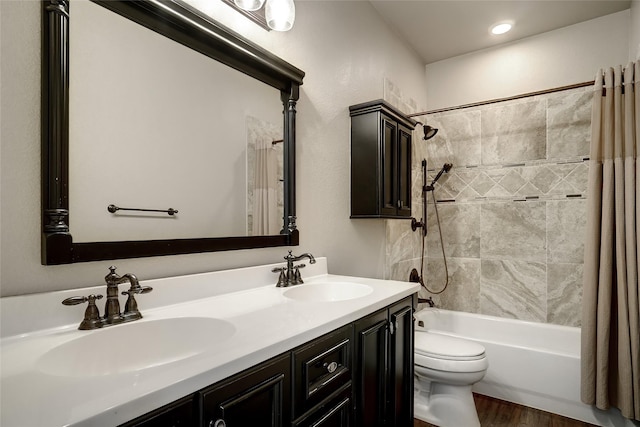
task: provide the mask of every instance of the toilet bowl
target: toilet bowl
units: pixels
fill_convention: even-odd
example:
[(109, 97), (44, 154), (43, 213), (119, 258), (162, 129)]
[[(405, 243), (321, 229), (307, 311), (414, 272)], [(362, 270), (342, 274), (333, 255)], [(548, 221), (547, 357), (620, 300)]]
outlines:
[(472, 385), (483, 378), (488, 367), (488, 363), (483, 345), (462, 339), (429, 332), (425, 330), (416, 329), (415, 336), (414, 365), (414, 417), (440, 427), (480, 427), (472, 392)]

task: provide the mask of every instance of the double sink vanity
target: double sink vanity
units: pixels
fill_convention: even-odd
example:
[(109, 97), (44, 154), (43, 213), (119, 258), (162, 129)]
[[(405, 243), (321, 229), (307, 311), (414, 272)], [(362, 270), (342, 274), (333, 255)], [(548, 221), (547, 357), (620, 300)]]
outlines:
[[(279, 264), (143, 281), (139, 284), (154, 290), (137, 297), (142, 319), (93, 330), (78, 330), (86, 306), (64, 307), (60, 302), (72, 296), (104, 293), (103, 287), (2, 298), (1, 384), (2, 402), (0, 424), (5, 427), (50, 426), (107, 426), (196, 425), (221, 427), (225, 425), (347, 425), (346, 419), (358, 425), (371, 425), (367, 420), (410, 418), (412, 401), (413, 296), (419, 288), (416, 284), (327, 274), (327, 259), (319, 257), (316, 264), (306, 266), (303, 284), (276, 288), (277, 275), (272, 272)], [(390, 422), (386, 425), (404, 425), (406, 421)], [(102, 313), (104, 305), (96, 302)]]

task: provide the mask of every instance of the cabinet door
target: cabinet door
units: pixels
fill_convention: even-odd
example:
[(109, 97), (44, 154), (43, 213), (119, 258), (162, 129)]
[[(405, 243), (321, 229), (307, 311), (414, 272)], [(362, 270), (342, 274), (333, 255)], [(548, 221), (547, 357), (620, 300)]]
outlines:
[(397, 159), (398, 163), (397, 184), (397, 215), (411, 217), (411, 168), (412, 135), (411, 130), (399, 124), (398, 129)]
[(291, 419), (290, 404), (291, 400), (290, 391), (290, 359), (288, 354), (267, 362), (215, 385), (202, 392), (203, 427), (277, 427), (290, 425)]
[(386, 215), (395, 216), (398, 204), (397, 182), (398, 164), (398, 127), (396, 122), (382, 115), (381, 121), (382, 131), (382, 139), (381, 143), (382, 157), (382, 169), (380, 178), (381, 182), (381, 199), (382, 203), (381, 210), (382, 215)]
[(413, 313), (413, 306), (412, 299), (410, 298), (390, 307), (390, 350), (388, 402), (389, 413), (387, 426), (408, 427), (413, 425), (413, 373), (414, 369), (413, 358), (413, 340), (414, 336)]
[(355, 362), (356, 374), (354, 383), (356, 404), (356, 426), (371, 427), (385, 425), (385, 410), (387, 398), (386, 376), (388, 361), (387, 353), (388, 343), (388, 321), (387, 310), (385, 309), (356, 322), (356, 357)]

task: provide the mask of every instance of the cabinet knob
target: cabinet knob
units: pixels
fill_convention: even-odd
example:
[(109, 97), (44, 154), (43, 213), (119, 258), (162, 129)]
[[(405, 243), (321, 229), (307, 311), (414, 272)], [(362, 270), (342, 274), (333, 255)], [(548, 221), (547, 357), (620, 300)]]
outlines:
[(338, 367), (337, 361), (336, 363), (335, 361), (330, 363), (325, 363), (323, 366), (326, 368), (329, 373), (331, 373), (335, 372)]
[(226, 424), (224, 420), (223, 419), (219, 419), (215, 421), (213, 420), (211, 420), (209, 424), (209, 427), (226, 427)]

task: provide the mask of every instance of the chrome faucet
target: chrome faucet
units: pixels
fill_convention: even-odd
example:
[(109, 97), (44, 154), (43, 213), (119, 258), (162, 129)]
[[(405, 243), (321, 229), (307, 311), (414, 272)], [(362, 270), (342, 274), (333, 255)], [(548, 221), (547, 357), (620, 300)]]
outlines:
[(293, 256), (291, 251), (289, 251), (288, 255), (283, 258), (287, 261), (287, 267), (279, 267), (272, 269), (272, 272), (276, 272), (280, 273), (278, 281), (276, 285), (278, 287), (286, 287), (304, 283), (299, 270), (307, 266), (303, 264), (294, 265), (294, 263), (308, 257), (310, 264), (314, 264), (316, 261), (314, 257), (309, 252), (298, 256)]
[[(76, 305), (87, 301), (89, 304), (86, 310), (84, 319), (78, 329), (95, 329), (121, 323), (133, 321), (142, 318), (135, 299), (135, 294), (142, 294), (152, 291), (152, 287), (141, 287), (136, 276), (130, 273), (120, 276), (115, 272), (116, 266), (109, 267), (110, 273), (105, 276), (105, 280), (107, 284), (107, 292), (104, 317), (100, 317), (98, 309), (95, 303), (95, 299), (101, 299), (103, 295), (91, 295), (88, 297), (72, 297), (65, 299), (62, 303), (65, 305)], [(126, 291), (122, 291), (122, 295), (128, 295), (124, 311), (120, 312), (120, 304), (118, 294), (118, 288), (119, 284), (129, 282), (131, 287)]]

